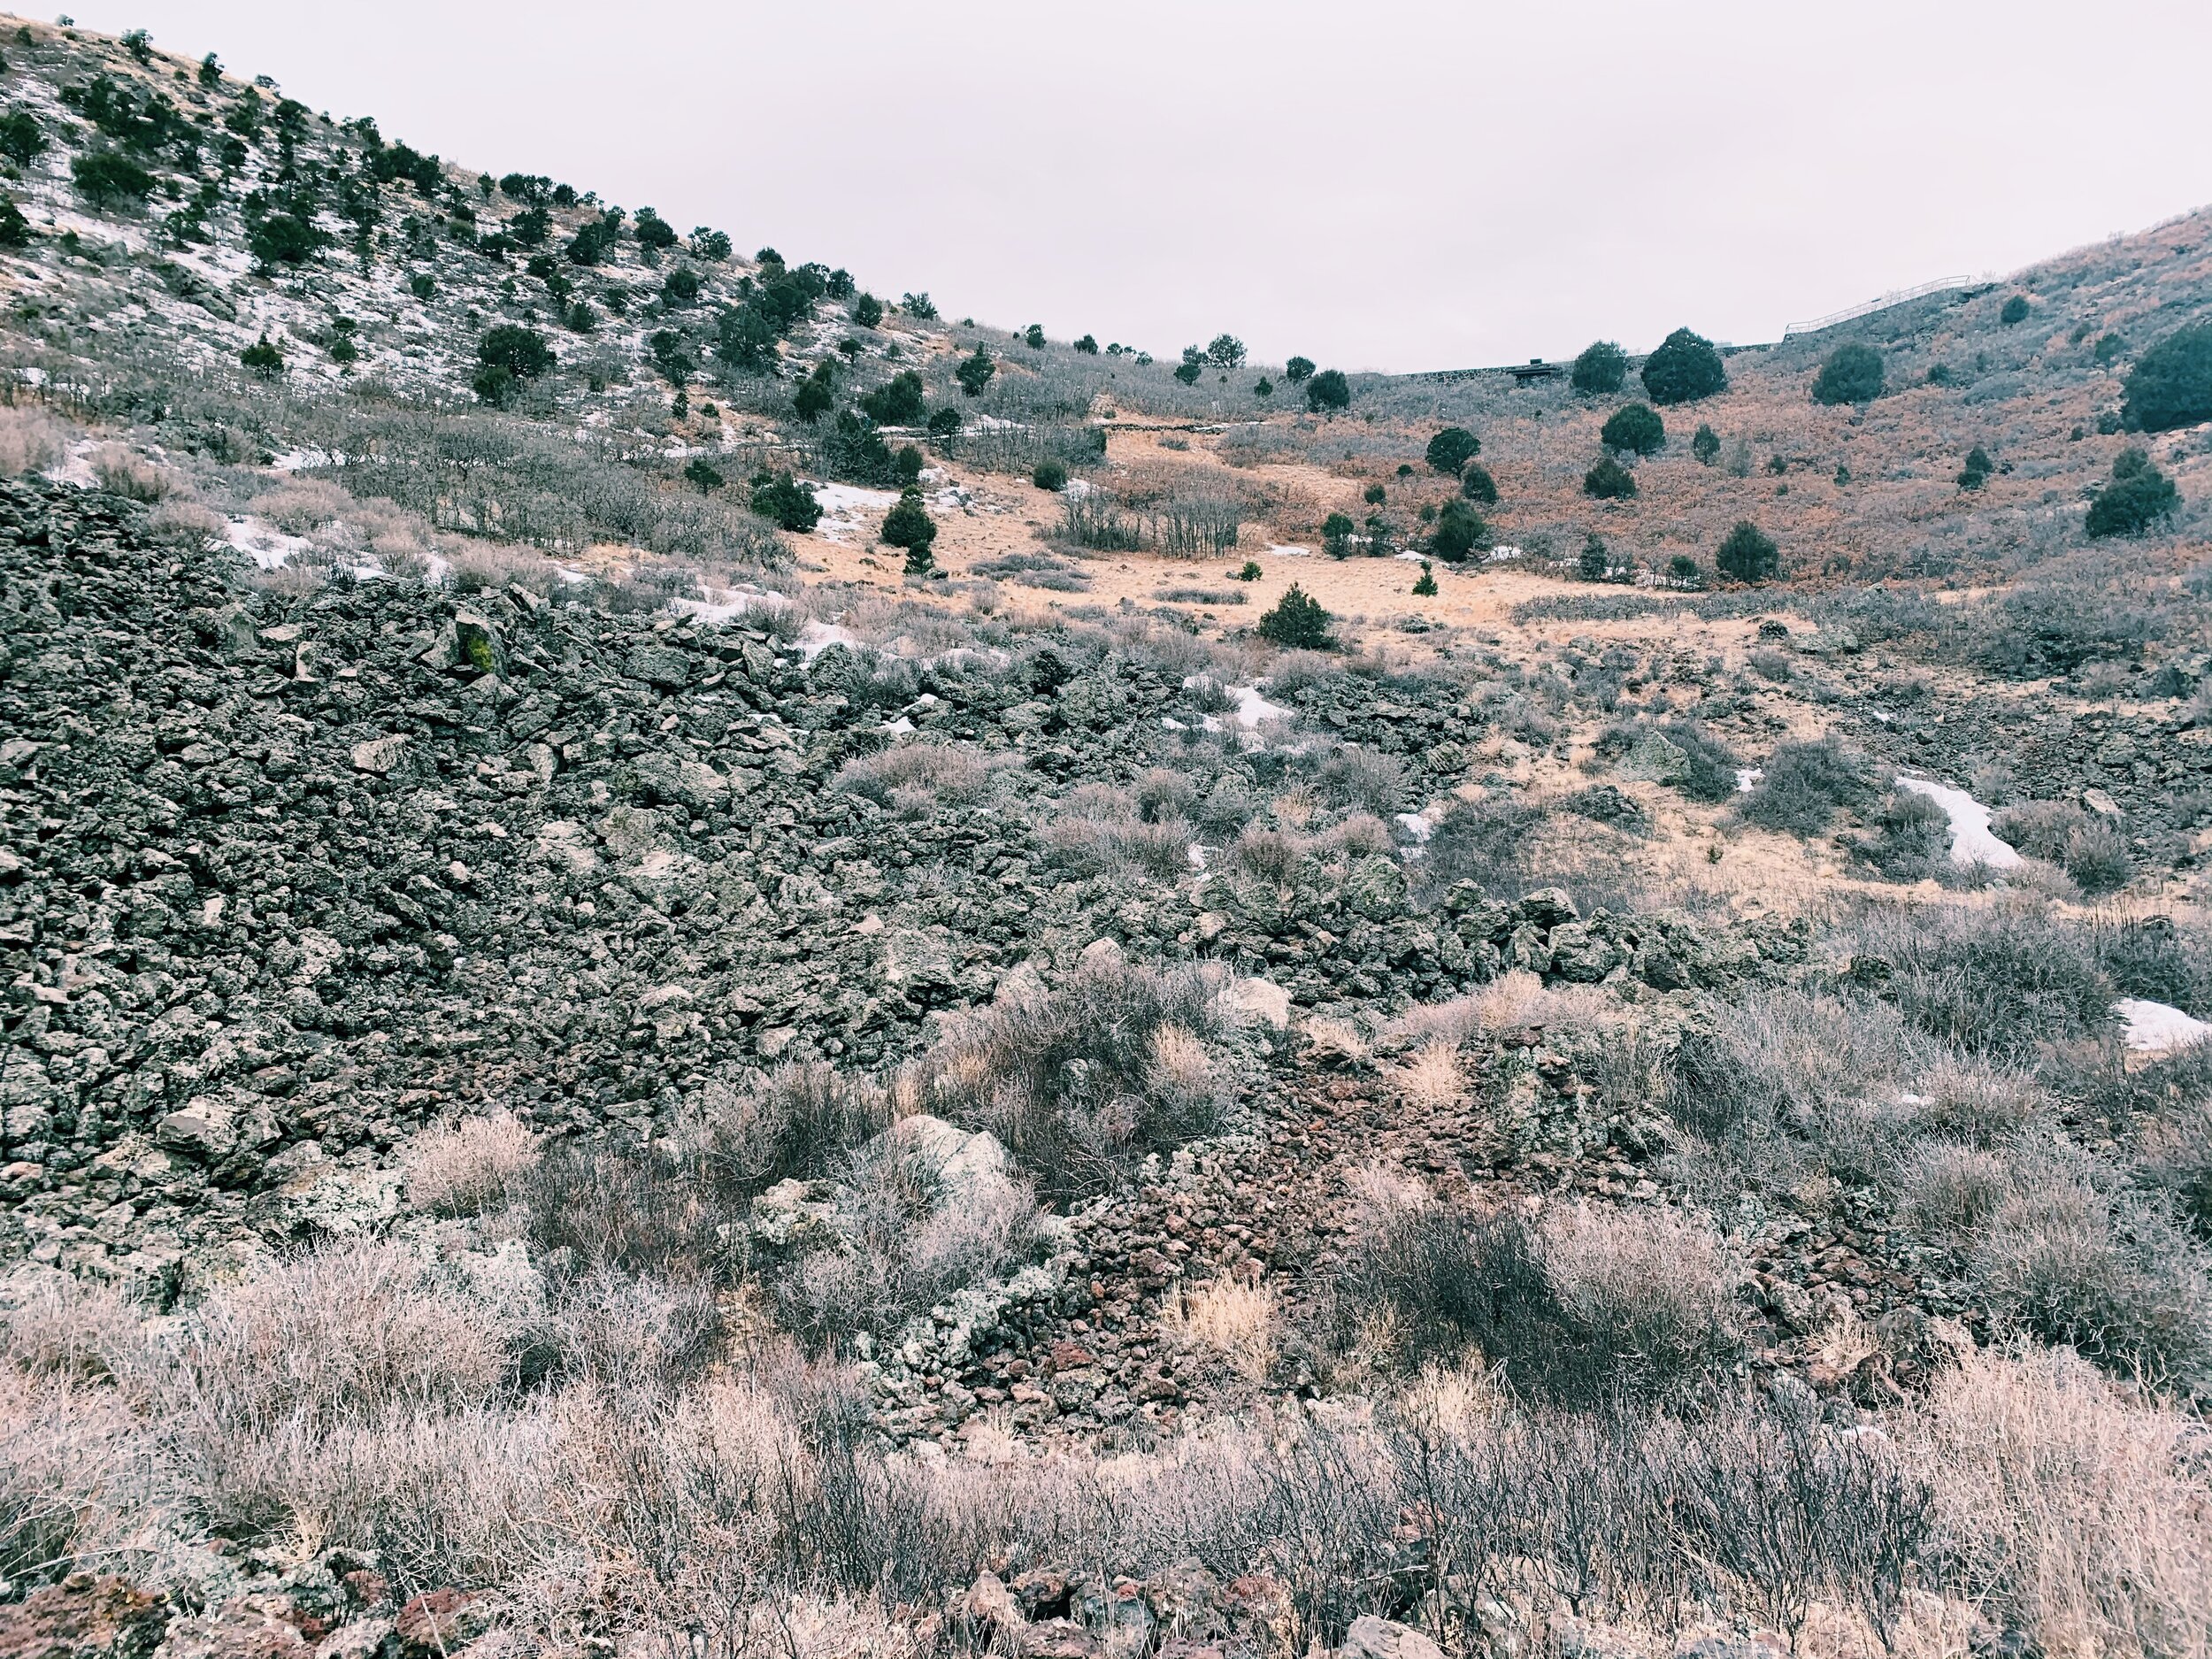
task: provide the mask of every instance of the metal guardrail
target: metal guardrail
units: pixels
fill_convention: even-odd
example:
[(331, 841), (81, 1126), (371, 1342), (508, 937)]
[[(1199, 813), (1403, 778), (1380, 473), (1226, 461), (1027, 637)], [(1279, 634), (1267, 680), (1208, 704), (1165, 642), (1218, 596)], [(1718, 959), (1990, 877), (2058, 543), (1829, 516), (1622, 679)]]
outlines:
[(1939, 293), (1967, 288), (1996, 281), (1994, 273), (1946, 277), (1886, 294), (1876, 298), (1818, 319), (1786, 325), (1783, 339), (1824, 330), (1910, 301)]

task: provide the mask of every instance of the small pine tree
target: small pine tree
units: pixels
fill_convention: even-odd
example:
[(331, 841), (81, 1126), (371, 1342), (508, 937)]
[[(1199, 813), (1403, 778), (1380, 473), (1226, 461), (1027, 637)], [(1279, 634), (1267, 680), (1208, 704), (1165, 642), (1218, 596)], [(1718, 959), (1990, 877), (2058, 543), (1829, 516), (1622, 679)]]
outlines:
[(1646, 360), (1640, 378), (1653, 403), (1663, 406), (1694, 401), (1725, 390), (1729, 382), (1718, 350), (1709, 341), (1686, 327), (1676, 330)]
[(210, 50), (202, 59), (197, 69), (197, 81), (204, 88), (219, 87), (223, 77), (223, 72), (217, 55)]
[(2177, 488), (2140, 448), (2129, 448), (2113, 464), (2112, 480), (2101, 489), (2088, 509), (2085, 528), (2092, 539), (2142, 534), (2170, 516), (2179, 503)]
[(2013, 326), (2026, 319), (2030, 311), (2029, 301), (2023, 296), (2016, 293), (2007, 299), (2000, 311), (2000, 323), (2008, 327)]
[(10, 198), (0, 196), (0, 247), (19, 249), (27, 246), (33, 238), (29, 223), (16, 204)]
[(1272, 383), (1266, 376), (1263, 376), (1256, 381), (1253, 390), (1256, 396), (1262, 398), (1271, 398), (1275, 388)]
[(1447, 426), (1432, 436), (1426, 448), (1425, 459), (1432, 471), (1443, 475), (1458, 477), (1464, 466), (1480, 451), (1480, 442), (1470, 430), (1458, 426)]
[(1701, 585), (1701, 572), (1694, 557), (1686, 554), (1675, 554), (1669, 560), (1669, 574), (1671, 580), (1678, 586), (1693, 587)]
[(263, 378), (273, 378), (281, 373), (286, 365), (280, 351), (265, 331), (255, 343), (244, 349), (240, 355), (242, 365)]
[(1624, 384), (1628, 365), (1627, 355), (1617, 343), (1599, 340), (1585, 349), (1575, 360), (1571, 375), (1571, 385), (1577, 393), (1594, 396), (1616, 394)]
[(1348, 557), (1350, 549), (1350, 539), (1356, 528), (1355, 521), (1348, 516), (1340, 512), (1331, 512), (1324, 521), (1321, 533), (1324, 551), (1331, 557), (1340, 559)]
[(1478, 461), (1469, 464), (1461, 475), (1461, 493), (1466, 499), (1485, 505), (1495, 505), (1499, 499), (1497, 486), (1489, 471)]
[(1583, 481), (1584, 493), (1594, 498), (1603, 500), (1632, 499), (1639, 493), (1634, 475), (1611, 456), (1602, 456), (1586, 473)]
[(1351, 394), (1347, 378), (1340, 370), (1329, 369), (1314, 373), (1306, 383), (1306, 393), (1310, 410), (1317, 412), (1342, 410), (1349, 406)]
[(1632, 403), (1615, 411), (1603, 425), (1600, 439), (1609, 449), (1646, 456), (1655, 454), (1665, 444), (1665, 432), (1662, 418), (1647, 404)]
[(683, 477), (698, 487), (703, 495), (722, 487), (726, 481), (724, 476), (703, 457), (693, 457), (683, 469)]
[(1206, 360), (1216, 367), (1232, 370), (1240, 367), (1246, 359), (1247, 350), (1243, 343), (1234, 336), (1225, 332), (1217, 335), (1209, 343), (1205, 353)]
[(1040, 489), (1056, 493), (1065, 488), (1068, 482), (1068, 472), (1066, 466), (1058, 459), (1048, 457), (1037, 463), (1033, 472), (1033, 484)]
[(1863, 343), (1853, 342), (1838, 347), (1824, 361), (1810, 391), (1813, 400), (1824, 405), (1867, 404), (1881, 396), (1885, 384), (1884, 362), (1879, 351)]
[(1457, 564), (1490, 544), (1489, 526), (1482, 517), (1465, 498), (1455, 498), (1445, 503), (1438, 516), (1430, 541), (1431, 552), (1449, 563)]
[(1380, 505), (1387, 500), (1387, 490), (1386, 486), (1380, 483), (1374, 483), (1366, 487), (1363, 493), (1363, 500), (1369, 505)]
[(29, 167), (48, 147), (48, 141), (37, 120), (28, 111), (19, 109), (0, 119), (0, 154), (20, 167)]
[(879, 538), (886, 544), (905, 549), (907, 574), (926, 573), (933, 565), (932, 547), (939, 528), (924, 508), (918, 489), (909, 488), (886, 516)]
[(918, 372), (908, 369), (894, 376), (892, 380), (869, 392), (860, 399), (860, 407), (872, 419), (882, 426), (907, 426), (920, 424), (926, 415), (926, 387)]
[(812, 426), (833, 407), (835, 400), (833, 372), (828, 361), (825, 359), (799, 386), (794, 395), (793, 405), (795, 415), (803, 423)]
[(155, 185), (154, 176), (147, 170), (118, 153), (105, 151), (79, 154), (72, 159), (72, 177), (80, 193), (96, 206), (108, 207), (126, 202), (143, 202)]
[(1778, 549), (1775, 542), (1749, 520), (1739, 520), (1716, 553), (1715, 565), (1727, 574), (1747, 583), (1757, 583), (1777, 576), (1779, 569)]
[(795, 480), (789, 472), (772, 474), (764, 472), (753, 478), (749, 502), (752, 511), (787, 531), (800, 533), (811, 532), (820, 519), (821, 509), (811, 487)]
[(996, 365), (983, 345), (979, 342), (972, 355), (959, 364), (954, 372), (965, 396), (979, 398), (996, 373)]
[(1423, 559), (1420, 565), (1420, 574), (1411, 590), (1414, 595), (1425, 597), (1436, 595), (1439, 590), (1433, 575), (1432, 565), (1429, 560)]
[(1261, 638), (1287, 649), (1325, 649), (1330, 646), (1332, 616), (1319, 603), (1305, 594), (1300, 585), (1294, 583), (1274, 607), (1261, 618), (1256, 629)]
[(1294, 386), (1302, 385), (1316, 373), (1316, 365), (1312, 360), (1302, 356), (1293, 356), (1286, 363), (1284, 369), (1284, 379)]
[(1578, 560), (1578, 573), (1586, 581), (1596, 582), (1604, 580), (1611, 569), (1610, 556), (1601, 538), (1594, 533), (1588, 535)]
[(1712, 465), (1719, 455), (1721, 444), (1717, 434), (1709, 424), (1701, 423), (1693, 437), (1692, 450), (1694, 457), (1701, 465)]
[(1978, 490), (1994, 470), (1991, 458), (1981, 446), (1976, 445), (1968, 454), (1956, 480), (1961, 490)]
[(502, 324), (488, 330), (480, 341), (477, 354), (479, 363), (504, 368), (517, 379), (526, 380), (542, 374), (556, 365), (555, 355), (544, 337), (534, 330), (519, 324)]
[(1245, 582), (1260, 580), (1263, 573), (1262, 568), (1256, 560), (1248, 559), (1237, 573), (1237, 580)]
[(963, 418), (957, 407), (947, 405), (934, 411), (928, 416), (927, 429), (933, 439), (942, 440), (952, 437), (959, 433), (963, 425)]
[(1072, 349), (1080, 354), (1095, 356), (1099, 354), (1100, 348), (1094, 334), (1087, 333), (1072, 342)]
[(2169, 334), (2143, 353), (2126, 377), (2122, 423), (2130, 430), (2162, 432), (2212, 419), (2212, 323), (2200, 323)]
[(881, 323), (884, 314), (883, 303), (871, 293), (862, 292), (852, 302), (850, 312), (853, 322), (860, 326), (873, 329)]

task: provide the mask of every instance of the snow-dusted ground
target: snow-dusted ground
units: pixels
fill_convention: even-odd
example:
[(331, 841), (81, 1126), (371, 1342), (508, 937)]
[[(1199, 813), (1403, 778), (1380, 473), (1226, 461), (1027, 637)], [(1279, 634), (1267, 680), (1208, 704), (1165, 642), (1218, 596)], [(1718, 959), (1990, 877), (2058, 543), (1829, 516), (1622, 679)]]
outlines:
[(282, 569), (295, 555), (306, 551), (312, 546), (308, 538), (288, 534), (264, 519), (250, 516), (229, 520), (222, 541), (243, 554), (264, 572)]
[(2212, 1035), (2212, 1025), (2169, 1005), (2144, 999), (2123, 999), (2113, 1005), (2124, 1025), (2124, 1040), (2129, 1049), (2139, 1053), (2164, 1053), (2197, 1044)]
[(1240, 725), (1248, 730), (1255, 729), (1264, 720), (1289, 721), (1294, 718), (1293, 710), (1269, 702), (1263, 696), (1258, 686), (1230, 687), (1225, 689), (1238, 701), (1235, 718)]
[(796, 640), (796, 645), (805, 661), (810, 664), (821, 652), (833, 646), (842, 646), (857, 651), (862, 643), (856, 636), (840, 626), (810, 619), (802, 629)]
[(2024, 861), (2017, 850), (1997, 837), (1991, 828), (1991, 811), (1963, 791), (1926, 780), (1899, 776), (1896, 787), (1925, 796), (1944, 810), (1951, 824), (1951, 861), (1961, 865), (1983, 864), (1993, 870), (2018, 868)]
[(673, 608), (710, 625), (722, 626), (742, 618), (755, 611), (774, 611), (785, 608), (790, 603), (785, 596), (773, 592), (741, 587), (737, 588), (709, 589), (706, 599), (677, 598), (672, 602)]
[(1739, 768), (1736, 773), (1736, 793), (1740, 794), (1749, 794), (1763, 775), (1763, 768)]
[(1310, 557), (1311, 549), (1303, 546), (1294, 544), (1271, 544), (1263, 550), (1270, 556), (1302, 557)]

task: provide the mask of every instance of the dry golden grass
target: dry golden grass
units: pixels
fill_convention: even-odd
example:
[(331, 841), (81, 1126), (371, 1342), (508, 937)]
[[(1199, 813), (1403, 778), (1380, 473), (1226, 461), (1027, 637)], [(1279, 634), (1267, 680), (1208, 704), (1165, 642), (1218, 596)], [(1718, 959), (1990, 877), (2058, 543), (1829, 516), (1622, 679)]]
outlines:
[(1467, 1080), (1461, 1064), (1456, 1044), (1440, 1036), (1423, 1044), (1410, 1058), (1394, 1071), (1389, 1080), (1394, 1090), (1405, 1105), (1422, 1111), (1446, 1111), (1461, 1105), (1466, 1095)]
[(1944, 1540), (1971, 1578), (2008, 1586), (2024, 1619), (2049, 1655), (2157, 1655), (2162, 1659), (2200, 1659), (2212, 1651), (2212, 1467), (2205, 1459), (2202, 1426), (2177, 1409), (2132, 1399), (2068, 1354), (2035, 1353), (2016, 1359), (1978, 1356), (1939, 1380), (1916, 1423), (1916, 1453), (1935, 1492)]
[(408, 1145), (402, 1164), (408, 1202), (432, 1213), (453, 1216), (480, 1215), (505, 1207), (516, 1183), (537, 1156), (537, 1136), (510, 1114), (503, 1111), (451, 1125), (436, 1125), (423, 1131)]
[(1181, 1287), (1169, 1292), (1160, 1323), (1169, 1340), (1185, 1348), (1210, 1353), (1225, 1360), (1237, 1374), (1254, 1383), (1265, 1380), (1277, 1352), (1278, 1300), (1272, 1286), (1225, 1275), (1196, 1287)]

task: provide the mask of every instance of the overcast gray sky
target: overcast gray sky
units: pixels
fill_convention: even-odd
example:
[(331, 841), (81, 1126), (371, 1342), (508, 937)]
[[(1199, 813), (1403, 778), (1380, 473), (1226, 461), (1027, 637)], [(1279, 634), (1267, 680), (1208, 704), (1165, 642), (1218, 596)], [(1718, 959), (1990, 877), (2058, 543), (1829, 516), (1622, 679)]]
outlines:
[(2204, 127), (2212, 4), (2180, 0), (2093, 7), (2031, 0), (1809, 4), (1248, 0), (852, 0), (585, 5), (568, 0), (81, 0), (76, 20), (105, 31), (146, 27), (160, 47), (277, 78), (287, 93), (334, 116), (374, 115), (385, 134), (471, 166), (548, 173), (617, 203), (849, 269), (879, 294), (927, 289), (949, 315), (1125, 342), (1164, 355), (1227, 328), (1269, 362), (1299, 352), (1342, 367), (1413, 370), (1566, 355), (1601, 335), (1642, 350), (1679, 323), (1738, 342), (1924, 279), (2016, 266), (2212, 200), (2212, 141)]

